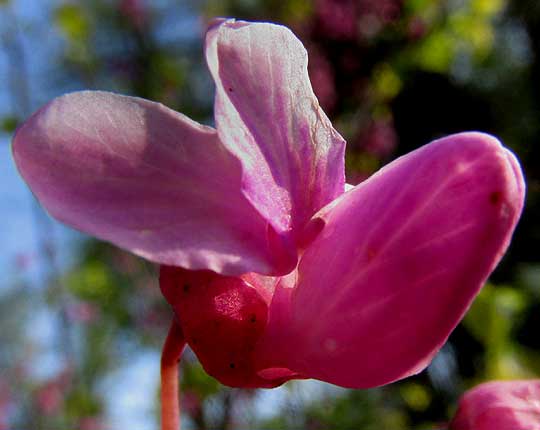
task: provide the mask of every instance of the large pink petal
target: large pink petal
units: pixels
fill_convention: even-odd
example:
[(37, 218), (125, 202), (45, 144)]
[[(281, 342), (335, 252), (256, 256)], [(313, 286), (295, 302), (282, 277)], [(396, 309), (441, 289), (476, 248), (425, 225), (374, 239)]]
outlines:
[(384, 384), (421, 371), (429, 362), (462, 317), (484, 282), (504, 253), (521, 212), (524, 196), (524, 185), (520, 168), (515, 158), (492, 137), (478, 133), (463, 133), (439, 140), (395, 161), (315, 215), (325, 226), (304, 254), (299, 265), (297, 285), (291, 290), (289, 337), (281, 339), (288, 347), (290, 357), (286, 363), (293, 371), (346, 387), (369, 387)]
[(297, 239), (300, 230), (313, 214), (344, 191), (344, 140), (333, 128), (320, 106), (312, 90), (307, 71), (307, 53), (299, 40), (286, 27), (265, 23), (249, 23), (231, 20), (220, 20), (207, 33), (206, 49), (207, 61), (216, 84), (215, 119), (219, 135), (224, 145), (240, 159), (243, 167), (243, 184), (246, 195), (254, 205), (272, 224), (280, 232), (291, 230)]
[(521, 381), (495, 381), (482, 384), (469, 391), (461, 398), (457, 412), (449, 426), (449, 430), (540, 430), (540, 380), (525, 380)]
[(214, 129), (197, 124), (186, 117), (157, 103), (103, 92), (79, 92), (57, 98), (36, 113), (18, 130), (13, 143), (13, 154), (20, 172), (44, 207), (56, 218), (94, 236), (114, 243), (152, 261), (192, 269), (209, 269), (226, 274), (236, 274), (252, 271), (263, 273), (287, 272), (295, 265), (296, 255), (244, 196), (241, 190), (241, 165), (221, 144)]

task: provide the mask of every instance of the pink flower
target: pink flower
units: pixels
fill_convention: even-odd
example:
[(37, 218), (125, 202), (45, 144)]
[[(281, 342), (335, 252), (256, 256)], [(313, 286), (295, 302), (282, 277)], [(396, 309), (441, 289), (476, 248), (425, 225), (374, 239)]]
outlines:
[(10, 409), (13, 403), (13, 398), (9, 383), (1, 374), (0, 377), (0, 430), (9, 430), (9, 421)]
[(523, 381), (499, 381), (484, 383), (467, 392), (461, 399), (455, 416), (450, 425), (449, 430), (540, 430), (540, 380), (525, 380)]
[(67, 315), (69, 319), (73, 322), (84, 323), (90, 323), (96, 321), (99, 317), (99, 310), (96, 306), (91, 303), (84, 301), (79, 301), (74, 303), (70, 303), (67, 307)]
[[(359, 185), (345, 192), (344, 167), (344, 142), (321, 109), (313, 93), (307, 74), (307, 53), (298, 39), (284, 26), (219, 19), (206, 35), (206, 58), (216, 85), (215, 129), (199, 124), (157, 103), (103, 92), (79, 92), (55, 99), (32, 116), (16, 133), (12, 148), (19, 171), (43, 205), (55, 218), (161, 265), (161, 289), (177, 315), (164, 350), (163, 368), (171, 369), (186, 340), (209, 373), (225, 384), (244, 387), (272, 387), (292, 378), (316, 378), (346, 387), (370, 387), (388, 383), (422, 371), (441, 347), (507, 248), (522, 208), (525, 186), (517, 159), (493, 137), (479, 133), (463, 133), (440, 139), (395, 161)], [(172, 373), (164, 372), (163, 399), (169, 399), (177, 389)], [(172, 399), (163, 410), (176, 407)]]
[(315, 12), (320, 30), (325, 33), (330, 38), (348, 40), (355, 39), (358, 33), (358, 6), (356, 0), (316, 0), (315, 5)]
[(97, 416), (92, 416), (94, 417), (84, 417), (79, 420), (78, 427), (81, 430), (102, 430), (107, 428), (107, 427), (101, 417)]
[(52, 415), (58, 412), (64, 400), (64, 394), (60, 386), (54, 381), (52, 381), (39, 388), (36, 394), (36, 402), (39, 409), (42, 414), (47, 415)]
[(202, 413), (202, 400), (200, 395), (196, 392), (192, 390), (188, 389), (184, 389), (183, 393), (182, 402), (183, 409), (185, 410), (192, 416)]
[(120, 0), (119, 10), (131, 23), (135, 28), (142, 29), (145, 25), (148, 17), (147, 12), (146, 6), (142, 0)]
[(314, 91), (321, 106), (328, 111), (333, 109), (336, 104), (336, 91), (334, 81), (334, 71), (328, 59), (314, 46), (310, 49), (310, 61), (308, 67), (309, 75)]
[(68, 389), (72, 379), (72, 369), (68, 367), (55, 377), (48, 381), (38, 388), (35, 394), (35, 400), (38, 408), (43, 415), (53, 415), (58, 413), (65, 399), (65, 395)]
[(383, 119), (373, 120), (368, 126), (361, 139), (361, 145), (367, 152), (381, 158), (388, 157), (394, 150), (398, 142), (398, 137), (394, 127), (393, 119), (389, 118), (390, 119)]

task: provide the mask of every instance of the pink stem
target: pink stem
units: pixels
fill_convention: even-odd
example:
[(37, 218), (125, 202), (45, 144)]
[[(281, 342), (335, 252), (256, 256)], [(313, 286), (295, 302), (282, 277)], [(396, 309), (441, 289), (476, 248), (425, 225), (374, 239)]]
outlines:
[(173, 319), (162, 351), (161, 362), (161, 430), (180, 430), (179, 388), (179, 379), (178, 364), (186, 343), (181, 328), (174, 318)]

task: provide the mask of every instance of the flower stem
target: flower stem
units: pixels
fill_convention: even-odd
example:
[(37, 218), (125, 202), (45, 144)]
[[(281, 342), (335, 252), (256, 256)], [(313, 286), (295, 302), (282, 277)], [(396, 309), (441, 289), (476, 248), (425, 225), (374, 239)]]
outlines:
[(175, 319), (173, 318), (162, 352), (161, 361), (161, 430), (180, 430), (179, 388), (179, 379), (178, 364), (183, 350), (185, 346), (185, 340), (181, 328)]

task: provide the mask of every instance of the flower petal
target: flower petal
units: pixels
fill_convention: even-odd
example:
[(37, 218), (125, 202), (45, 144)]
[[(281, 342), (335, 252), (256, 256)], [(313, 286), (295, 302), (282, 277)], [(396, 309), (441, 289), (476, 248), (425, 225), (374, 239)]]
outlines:
[(17, 132), (13, 142), (13, 154), (20, 172), (44, 207), (56, 218), (98, 238), (109, 241), (152, 261), (192, 269), (209, 269), (226, 274), (236, 274), (252, 271), (263, 273), (289, 272), (297, 260), (291, 244), (286, 244), (241, 192), (240, 164), (221, 144), (214, 129), (197, 124), (186, 117), (159, 104), (140, 99), (101, 92), (79, 92), (57, 98), (33, 115)]
[(469, 391), (461, 398), (457, 412), (449, 426), (449, 430), (540, 430), (540, 380), (509, 381), (495, 381), (482, 384)]
[(161, 266), (160, 275), (160, 289), (173, 309), (187, 341), (207, 373), (229, 386), (247, 388), (269, 388), (278, 386), (290, 379), (303, 377), (284, 367), (279, 367), (256, 356), (256, 347), (267, 326), (268, 316), (268, 305), (273, 299), (274, 289), (281, 278), (265, 277), (251, 273), (236, 277), (227, 277), (208, 271), (192, 271), (173, 267)]
[(519, 165), (513, 155), (493, 137), (477, 133), (463, 133), (439, 140), (395, 161), (324, 209), (316, 217), (325, 221), (325, 226), (304, 254), (299, 265), (297, 285), (291, 297), (291, 340), (295, 357), (289, 367), (299, 373), (347, 387), (368, 387), (380, 385), (417, 373), (426, 366), (460, 320), (488, 276), (504, 253), (521, 212), (524, 196), (524, 184)]
[(292, 231), (297, 239), (305, 223), (313, 214), (344, 191), (344, 140), (333, 128), (320, 106), (312, 90), (307, 71), (307, 53), (299, 40), (286, 27), (265, 23), (249, 23), (231, 20), (221, 20), (208, 30), (206, 42), (207, 61), (216, 84), (215, 119), (218, 132), (223, 144), (242, 161), (243, 173), (243, 186), (247, 197), (265, 218), (269, 219), (278, 232)]

